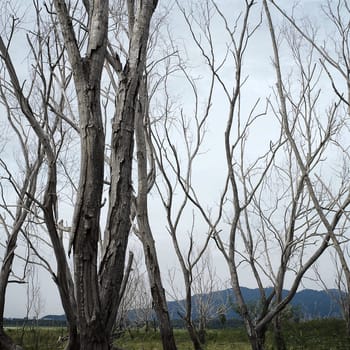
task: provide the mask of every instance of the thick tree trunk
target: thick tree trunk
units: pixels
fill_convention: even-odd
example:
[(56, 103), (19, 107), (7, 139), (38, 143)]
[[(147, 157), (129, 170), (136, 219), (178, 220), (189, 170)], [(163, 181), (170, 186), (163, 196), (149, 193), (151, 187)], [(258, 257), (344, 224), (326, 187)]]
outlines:
[(80, 350), (80, 342), (79, 335), (77, 334), (77, 330), (75, 327), (71, 327), (69, 324), (69, 330), (68, 341), (64, 349), (65, 350)]
[(249, 341), (251, 345), (251, 349), (254, 350), (264, 350), (265, 348), (265, 332), (253, 332), (255, 333), (249, 336)]
[(0, 349), (3, 350), (22, 350), (24, 349), (20, 346), (15, 344), (11, 338), (6, 334), (3, 328), (4, 327), (0, 327)]
[[(80, 179), (73, 220), (71, 245), (73, 246), (74, 258), (75, 286), (78, 316), (78, 328), (80, 339), (80, 348), (86, 350), (110, 350), (110, 336), (116, 317), (120, 301), (120, 295), (124, 272), (125, 255), (130, 227), (130, 209), (132, 190), (132, 171), (134, 131), (135, 103), (137, 99), (139, 83), (144, 69), (150, 21), (157, 4), (156, 0), (138, 3), (137, 20), (130, 22), (130, 33), (129, 56), (124, 69), (117, 57), (112, 59), (120, 79), (117, 93), (116, 108), (112, 124), (111, 164), (110, 168), (111, 176), (109, 194), (109, 205), (105, 235), (104, 251), (99, 270), (97, 273), (97, 259), (101, 203), (104, 175), (104, 144), (105, 140), (100, 107), (100, 88), (101, 74), (106, 52), (108, 20), (108, 1), (84, 1), (89, 17), (88, 25), (89, 37), (86, 57), (81, 57), (70, 17), (64, 1), (53, 0), (61, 23), (62, 31), (72, 67), (78, 101), (80, 123), (81, 153)], [(135, 13), (131, 13), (128, 18), (134, 18)]]
[(265, 344), (267, 328), (267, 323), (265, 326), (258, 328), (254, 325), (250, 324), (248, 327), (246, 324), (246, 326), (248, 337), (251, 347), (252, 350), (264, 350), (265, 348)]
[[(120, 78), (117, 94), (116, 109), (112, 124), (111, 178), (109, 208), (105, 233), (105, 249), (99, 272), (102, 310), (105, 316), (104, 323), (107, 329), (112, 331), (120, 301), (120, 289), (123, 278), (126, 248), (131, 225), (130, 219), (132, 194), (133, 190), (132, 183), (132, 165), (133, 161), (135, 108), (140, 83), (145, 67), (150, 21), (157, 5), (157, 0), (140, 2), (138, 11), (134, 13), (133, 6), (130, 7), (129, 20), (130, 39), (128, 60), (123, 70), (119, 61), (115, 62), (113, 57), (111, 62)], [(132, 0), (128, 4), (133, 4)]]
[(85, 332), (85, 333), (84, 337), (80, 336), (80, 349), (83, 350), (108, 350), (112, 349), (109, 336), (103, 330), (99, 329), (94, 329), (93, 327), (89, 327), (89, 332)]
[(103, 183), (104, 151), (104, 136), (99, 108), (99, 97), (96, 97), (100, 89), (96, 89), (96, 95), (94, 94), (85, 102), (89, 109), (84, 117), (84, 121), (82, 131), (82, 151), (81, 172), (78, 201), (76, 208), (74, 219), (74, 229), (73, 233), (74, 237), (73, 245), (74, 249), (74, 267), (77, 304), (81, 349), (90, 349), (91, 344), (105, 344), (104, 335), (105, 328), (102, 321), (100, 306), (99, 290), (97, 274), (97, 261), (101, 202)]
[(123, 281), (125, 261), (128, 238), (131, 226), (130, 217), (130, 210), (132, 194), (132, 169), (134, 142), (134, 104), (138, 83), (135, 77), (130, 80), (125, 76), (125, 80), (120, 82), (116, 102), (116, 109), (112, 124), (112, 146), (110, 172), (111, 170), (111, 183), (109, 191), (109, 207), (107, 217), (107, 222), (104, 237), (104, 253), (99, 272), (99, 279), (101, 295), (102, 311), (105, 316), (104, 322), (107, 328), (112, 330), (115, 320), (120, 301), (120, 289)]
[(104, 170), (104, 144), (105, 140), (100, 102), (100, 87), (102, 71), (106, 53), (109, 1), (90, 1), (85, 3), (88, 14), (88, 42), (85, 57), (81, 56), (68, 10), (65, 2), (61, 0), (55, 0), (54, 4), (59, 18), (64, 39), (72, 68), (78, 104), (80, 128), (81, 151), (79, 184), (73, 218), (71, 238), (69, 250), (73, 247), (74, 257), (74, 273), (78, 331), (80, 339), (80, 348), (86, 350), (98, 349), (105, 350), (109, 349), (109, 334), (104, 324), (101, 309), (100, 292), (98, 282), (97, 265), (98, 243), (100, 228), (100, 217)]

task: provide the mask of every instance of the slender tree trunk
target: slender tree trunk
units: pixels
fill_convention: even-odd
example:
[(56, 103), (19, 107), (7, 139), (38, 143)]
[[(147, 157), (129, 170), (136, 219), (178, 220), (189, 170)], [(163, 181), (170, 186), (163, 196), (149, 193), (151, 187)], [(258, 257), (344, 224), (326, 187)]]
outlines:
[[(343, 297), (347, 299), (345, 300), (341, 300), (340, 303), (341, 308), (342, 306), (343, 312), (343, 316), (345, 323), (346, 329), (346, 333), (349, 338), (350, 338), (350, 296), (347, 292), (347, 295)], [(339, 290), (339, 293), (341, 293), (341, 290)], [(343, 298), (341, 295), (340, 298)]]
[(198, 333), (192, 320), (192, 301), (191, 282), (192, 278), (190, 272), (185, 266), (185, 265), (182, 259), (181, 261), (181, 265), (183, 272), (186, 291), (186, 300), (185, 298), (186, 306), (186, 313), (184, 319), (191, 341), (195, 350), (203, 350), (202, 345), (200, 341)]
[(147, 172), (147, 150), (145, 132), (143, 120), (148, 108), (148, 103), (146, 81), (144, 80), (140, 83), (139, 96), (139, 102), (137, 105), (137, 111), (135, 123), (137, 151), (138, 171), (138, 193), (136, 201), (136, 212), (138, 227), (137, 234), (143, 245), (145, 259), (151, 290), (154, 307), (159, 323), (161, 337), (164, 350), (176, 350), (175, 340), (170, 320), (165, 293), (162, 283), (158, 260), (154, 240), (148, 218), (148, 202), (147, 198), (149, 186)]
[(13, 340), (5, 332), (3, 326), (5, 303), (6, 294), (8, 283), (12, 268), (18, 236), (26, 219), (32, 202), (31, 198), (26, 198), (25, 194), (27, 193), (34, 194), (36, 190), (37, 180), (37, 176), (42, 163), (42, 159), (39, 155), (39, 157), (32, 168), (27, 168), (26, 175), (17, 203), (18, 207), (16, 212), (16, 216), (10, 235), (7, 240), (5, 253), (2, 262), (0, 273), (0, 349), (8, 350), (13, 349), (21, 350), (21, 347), (15, 344)]
[(21, 350), (22, 348), (13, 341), (11, 337), (10, 337), (5, 333), (3, 321), (4, 320), (4, 316), (5, 296), (8, 283), (8, 278), (12, 264), (13, 259), (14, 251), (13, 251), (10, 258), (6, 254), (5, 256), (6, 258), (3, 264), (0, 275), (0, 349), (5, 350)]
[(164, 289), (162, 283), (160, 274), (158, 261), (154, 244), (153, 237), (148, 236), (148, 238), (142, 237), (146, 263), (151, 289), (151, 293), (155, 311), (158, 319), (162, 343), (164, 350), (175, 350), (177, 349), (169, 315), (168, 310)]
[(188, 271), (185, 273), (186, 295), (186, 315), (184, 318), (189, 335), (192, 343), (195, 350), (203, 350), (202, 344), (200, 340), (199, 335), (192, 321), (192, 315), (191, 317), (192, 309), (192, 300), (191, 287), (190, 285)]
[(194, 350), (203, 350), (202, 344), (199, 338), (197, 330), (196, 331), (195, 327), (190, 319), (185, 319), (186, 325), (191, 341), (193, 345)]
[[(14, 256), (14, 250), (16, 245), (17, 237), (17, 232), (10, 237), (7, 247), (4, 260), (3, 261), (0, 273), (0, 349), (7, 350), (12, 350), (16, 349), (16, 345), (12, 339), (5, 333), (3, 326), (5, 299), (9, 276), (12, 268), (12, 264)], [(17, 349), (22, 349), (18, 345)]]
[(68, 264), (64, 247), (61, 239), (57, 231), (57, 227), (55, 218), (54, 209), (56, 206), (55, 202), (56, 186), (57, 181), (56, 176), (56, 166), (54, 162), (48, 167), (47, 184), (44, 195), (44, 200), (43, 209), (45, 222), (52, 244), (56, 260), (57, 268), (57, 273), (53, 277), (55, 283), (56, 283), (60, 296), (63, 308), (65, 312), (68, 324), (68, 329), (70, 338), (65, 350), (76, 350), (80, 349), (79, 346), (77, 318), (77, 307), (74, 292), (74, 285), (71, 273)]
[(101, 295), (102, 310), (105, 317), (104, 323), (108, 329), (112, 330), (115, 320), (120, 301), (120, 290), (123, 279), (128, 238), (131, 226), (130, 217), (130, 208), (132, 197), (132, 167), (134, 143), (134, 108), (135, 94), (137, 94), (137, 80), (125, 78), (125, 80), (121, 81), (118, 89), (116, 103), (116, 109), (112, 124), (112, 141), (111, 164), (110, 168), (111, 174), (111, 183), (109, 191), (109, 207), (107, 217), (107, 222), (104, 237), (104, 253), (99, 272), (99, 279)]
[(206, 327), (207, 322), (205, 322), (201, 317), (200, 322), (200, 323), (198, 331), (198, 336), (201, 343), (201, 344), (205, 344), (206, 342), (206, 331), (207, 325)]

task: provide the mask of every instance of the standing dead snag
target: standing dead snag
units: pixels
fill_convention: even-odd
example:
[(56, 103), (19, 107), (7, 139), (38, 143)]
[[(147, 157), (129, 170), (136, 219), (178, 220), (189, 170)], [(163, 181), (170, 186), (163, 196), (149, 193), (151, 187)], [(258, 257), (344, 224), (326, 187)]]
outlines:
[[(310, 24), (308, 29), (301, 25), (281, 7), (272, 0), (271, 5), (290, 25), (315, 51), (319, 55), (321, 64), (329, 80), (336, 98), (338, 98), (344, 109), (344, 114), (350, 115), (350, 41), (349, 43), (350, 29), (348, 19), (350, 12), (349, 3), (345, 0), (340, 0), (336, 2), (327, 1), (322, 7), (322, 11), (328, 20), (329, 26), (333, 30), (332, 35), (328, 40), (323, 40), (317, 36), (317, 30)], [(348, 335), (350, 335), (350, 266), (347, 261), (347, 243), (346, 230), (342, 229), (340, 234), (331, 234), (331, 239), (340, 263), (340, 269), (336, 266), (337, 276), (340, 270), (344, 283), (342, 289), (346, 295), (341, 302), (345, 320)], [(319, 180), (326, 192), (330, 202), (337, 207), (342, 207), (341, 197), (333, 194), (330, 185), (325, 183), (320, 177)], [(346, 171), (349, 155), (346, 146), (334, 138), (333, 141), (344, 155), (342, 176), (347, 177)], [(337, 286), (342, 281), (337, 278)]]
[(138, 187), (135, 206), (135, 211), (137, 222), (136, 234), (142, 243), (153, 302), (155, 312), (158, 319), (163, 348), (167, 350), (176, 350), (175, 340), (169, 315), (165, 292), (161, 277), (159, 264), (154, 240), (149, 220), (148, 209), (148, 193), (154, 182), (154, 173), (155, 169), (151, 168), (149, 174), (147, 168), (147, 157), (152, 159), (153, 155), (148, 154), (150, 147), (147, 147), (147, 131), (144, 123), (149, 121), (148, 111), (149, 105), (149, 101), (147, 87), (147, 80), (145, 76), (140, 83), (139, 95), (136, 108), (137, 112), (137, 117), (135, 121), (135, 135), (137, 150), (137, 163)]
[[(46, 176), (44, 177), (45, 187), (42, 193), (42, 198), (37, 198), (33, 192), (31, 198), (43, 213), (46, 228), (51, 241), (56, 260), (57, 268), (56, 274), (52, 272), (52, 276), (58, 288), (69, 325), (70, 340), (67, 349), (78, 349), (76, 313), (76, 307), (72, 277), (69, 269), (65, 251), (57, 230), (57, 161), (59, 154), (60, 143), (56, 137), (56, 144), (52, 139), (57, 136), (58, 127), (57, 116), (50, 120), (47, 99), (50, 98), (54, 88), (52, 84), (47, 84), (52, 78), (58, 62), (51, 62), (51, 70), (47, 72), (43, 70), (43, 55), (37, 55), (33, 52), (35, 59), (35, 66), (38, 72), (39, 84), (42, 88), (40, 95), (41, 104), (33, 106), (31, 102), (32, 98), (31, 94), (25, 97), (23, 89), (8, 51), (9, 43), (6, 45), (0, 37), (0, 51), (2, 55), (2, 59), (7, 70), (9, 83), (13, 94), (21, 112), (28, 122), (37, 139), (39, 149), (42, 157), (42, 162), (46, 161)], [(37, 40), (37, 48), (27, 37), (32, 50), (36, 50), (43, 52), (43, 48), (47, 46), (45, 40)], [(30, 82), (34, 86), (36, 81)], [(35, 13), (39, 16), (39, 10)], [(33, 95), (33, 100), (37, 97)]]
[[(0, 276), (0, 348), (4, 350), (21, 349), (21, 347), (15, 345), (13, 341), (4, 330), (4, 322), (5, 299), (10, 277), (12, 273), (17, 245), (18, 238), (23, 231), (31, 210), (33, 199), (36, 194), (38, 174), (43, 162), (43, 154), (39, 150), (38, 156), (33, 165), (28, 163), (30, 151), (27, 147), (22, 147), (23, 158), (25, 165), (25, 170), (21, 186), (15, 178), (16, 176), (4, 162), (0, 159), (1, 169), (2, 167), (7, 175), (7, 181), (16, 195), (17, 200), (14, 211), (2, 192), (2, 201), (0, 205), (5, 214), (0, 213), (0, 226), (7, 240), (0, 243), (6, 248), (1, 263)], [(7, 107), (7, 116), (11, 125), (21, 144), (24, 146), (29, 139), (28, 135), (22, 133), (23, 129), (21, 129), (15, 117), (12, 121), (13, 115), (6, 99), (2, 101)], [(6, 185), (4, 180), (6, 177), (1, 179), (1, 193)], [(2, 97), (5, 97), (2, 85), (0, 89)], [(19, 279), (18, 283), (24, 282)], [(28, 262), (26, 261), (24, 270)]]
[(102, 122), (100, 104), (100, 90), (101, 74), (106, 55), (108, 16), (108, 1), (95, 1), (85, 2), (88, 15), (88, 30), (89, 36), (86, 56), (81, 58), (67, 10), (63, 1), (54, 1), (56, 8), (73, 70), (79, 109), (81, 140), (81, 165), (80, 180), (73, 223), (73, 245), (76, 289), (81, 349), (109, 349), (109, 336), (115, 321), (120, 299), (120, 290), (123, 278), (125, 255), (130, 227), (130, 209), (132, 189), (131, 180), (134, 137), (135, 102), (137, 98), (139, 85), (144, 69), (150, 21), (158, 1), (138, 2), (128, 1), (130, 30), (127, 62), (123, 68), (117, 56), (109, 58), (120, 77), (116, 99), (116, 106), (112, 124), (110, 171), (109, 206), (104, 237), (104, 252), (98, 272), (97, 269), (97, 246), (103, 184), (104, 152), (104, 133)]
[[(66, 1), (55, 0), (45, 6), (49, 14), (49, 24), (46, 35), (36, 35), (38, 42), (42, 43), (36, 56), (36, 45), (31, 45), (34, 57), (38, 59), (48, 50), (46, 61), (38, 63), (37, 71), (43, 91), (40, 95), (46, 108), (43, 114), (47, 119), (43, 122), (31, 100), (25, 96), (5, 44), (1, 41), (0, 50), (10, 78), (9, 82), (23, 113), (39, 141), (46, 163), (45, 173), (46, 187), (41, 197), (35, 201), (42, 213), (55, 255), (57, 271), (53, 276), (58, 287), (69, 326), (69, 342), (66, 349), (111, 349), (110, 336), (116, 317), (122, 290), (126, 247), (130, 230), (131, 174), (133, 157), (135, 105), (144, 68), (150, 21), (158, 1), (137, 2), (129, 0), (130, 22), (129, 48), (124, 68), (118, 58), (112, 57), (113, 64), (120, 78), (117, 89), (115, 112), (112, 123), (109, 204), (103, 256), (98, 254), (98, 244), (100, 229), (101, 201), (104, 179), (105, 133), (101, 109), (101, 78), (107, 52), (109, 5), (108, 1), (97, 0), (83, 1), (82, 18), (79, 29), (75, 28), (77, 9), (69, 8)], [(72, 228), (72, 238), (68, 252), (73, 251), (74, 283), (69, 267), (64, 243), (58, 231), (59, 221), (58, 165), (59, 153), (66, 141), (64, 132), (61, 127), (64, 123), (78, 132), (80, 139), (80, 174), (78, 186), (73, 186), (76, 190)], [(64, 90), (70, 83), (62, 85), (55, 90), (54, 85), (61, 73), (53, 71), (59, 67), (67, 67), (67, 54), (73, 78), (78, 118), (74, 117), (71, 106), (62, 108), (71, 102)], [(43, 12), (36, 8), (39, 23)], [(61, 29), (61, 34), (55, 29), (57, 19)], [(53, 125), (48, 125), (51, 116), (55, 119)], [(58, 60), (54, 65), (50, 60), (53, 56)], [(59, 139), (56, 134), (57, 129), (62, 131)], [(57, 48), (63, 51), (53, 53)], [(68, 109), (70, 116), (65, 115)], [(79, 126), (74, 125), (77, 119)]]
[[(116, 107), (112, 123), (110, 171), (109, 205), (104, 238), (105, 251), (100, 265), (99, 278), (102, 310), (104, 315), (104, 321), (108, 330), (112, 329), (120, 301), (119, 290), (123, 275), (126, 248), (131, 227), (130, 216), (130, 209), (133, 191), (131, 178), (134, 146), (135, 108), (139, 91), (139, 87), (145, 67), (148, 37), (151, 18), (158, 2), (154, 0), (152, 1), (141, 2), (127, 8), (135, 13), (129, 13), (129, 20), (131, 32), (129, 34), (129, 45), (127, 61), (123, 68), (117, 54), (111, 54), (108, 60), (119, 76), (119, 83), (116, 95)], [(128, 0), (128, 4), (134, 2)]]
[(90, 1), (87, 7), (88, 23), (88, 41), (85, 56), (81, 55), (68, 9), (64, 1), (54, 0), (54, 5), (56, 9), (64, 41), (72, 68), (79, 113), (80, 139), (81, 140), (80, 177), (74, 212), (72, 227), (75, 289), (79, 335), (81, 349), (109, 349), (109, 334), (104, 324), (101, 309), (97, 271), (98, 241), (100, 226), (100, 217), (104, 167), (104, 144), (105, 140), (100, 102), (100, 85), (103, 66), (105, 59), (107, 40), (109, 1)]
[[(330, 102), (330, 106), (325, 113), (318, 111), (324, 101), (319, 101), (319, 72), (322, 68), (312, 54), (303, 47), (302, 53), (295, 47), (288, 47), (291, 59), (304, 58), (294, 61), (293, 86), (281, 78), (281, 65), (278, 55), (281, 49), (274, 38), (274, 29), (268, 14), (268, 2), (264, 1), (266, 18), (270, 26), (277, 80), (276, 102), (267, 97), (267, 107), (262, 113), (258, 113), (259, 99), (246, 114), (241, 102), (249, 100), (244, 98), (249, 79), (244, 77), (248, 72), (243, 64), (254, 33), (261, 26), (252, 24), (254, 1), (246, 1), (235, 21), (213, 1), (209, 2), (222, 22), (227, 34), (227, 54), (221, 62), (210, 20), (215, 16), (203, 16), (198, 20), (193, 14), (186, 16), (189, 32), (218, 84), (227, 98), (227, 121), (224, 137), (227, 177), (222, 186), (223, 190), (216, 221), (212, 211), (206, 209), (195, 194), (187, 193), (187, 197), (200, 211), (204, 219), (213, 229), (213, 236), (229, 267), (232, 287), (239, 311), (243, 319), (252, 349), (260, 350), (265, 348), (265, 336), (269, 325), (278, 318), (282, 310), (288, 305), (308, 270), (327, 248), (334, 231), (342, 231), (346, 220), (346, 210), (349, 205), (349, 190), (342, 179), (339, 187), (332, 188), (334, 196), (331, 200), (324, 185), (320, 181), (325, 156), (333, 149), (334, 135), (344, 129), (344, 120), (338, 119), (339, 103)], [(266, 142), (264, 152), (253, 143), (248, 146), (259, 118), (264, 115), (277, 131)], [(241, 292), (242, 281), (249, 274), (250, 284), (253, 280), (260, 292), (259, 309), (252, 311)], [(257, 127), (255, 137), (263, 139), (265, 135)], [(225, 68), (233, 73), (230, 80), (224, 73)], [(290, 292), (282, 296), (287, 282)], [(272, 291), (267, 289), (267, 285), (273, 285)], [(233, 14), (238, 9), (232, 7)], [(233, 64), (227, 69), (230, 60)], [(250, 152), (258, 154), (252, 157)], [(280, 342), (279, 349), (284, 347)], [(182, 178), (177, 176), (179, 183)]]

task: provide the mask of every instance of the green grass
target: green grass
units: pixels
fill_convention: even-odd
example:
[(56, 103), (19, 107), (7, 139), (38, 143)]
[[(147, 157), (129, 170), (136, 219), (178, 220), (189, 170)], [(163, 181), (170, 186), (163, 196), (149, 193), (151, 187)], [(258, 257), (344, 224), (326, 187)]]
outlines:
[[(344, 322), (337, 320), (319, 320), (300, 323), (290, 323), (285, 325), (285, 338), (288, 350), (350, 350), (350, 339), (346, 336)], [(7, 329), (8, 334), (27, 350), (59, 350), (63, 349), (63, 345), (56, 342), (59, 337), (66, 334), (65, 328), (43, 327), (38, 328), (27, 328), (22, 335), (22, 328), (11, 328)], [(246, 334), (243, 328), (235, 328), (233, 329), (207, 330), (205, 350), (250, 350), (250, 346), (248, 342)], [(117, 346), (126, 350), (162, 350), (159, 332), (139, 330), (134, 329), (124, 333), (116, 342)], [(186, 331), (181, 329), (175, 329), (175, 336), (178, 350), (192, 350), (193, 348)], [(268, 332), (266, 350), (272, 350), (272, 334)], [(21, 343), (21, 338), (23, 334), (23, 343)]]
[[(346, 336), (344, 322), (340, 320), (319, 320), (300, 323), (290, 323), (285, 325), (284, 330), (284, 334), (288, 350), (350, 350), (350, 339)], [(239, 328), (234, 329), (212, 330), (207, 331), (205, 350), (249, 350), (250, 346), (244, 329)], [(116, 341), (116, 345), (126, 350), (162, 350), (159, 334), (151, 331), (147, 333), (135, 330), (124, 334), (121, 338)], [(175, 336), (177, 345), (179, 350), (192, 350), (192, 345), (185, 330), (175, 330)], [(273, 350), (271, 331), (267, 335), (266, 350)]]
[[(243, 330), (239, 329), (224, 330), (207, 330), (207, 344), (205, 348), (207, 350), (221, 349), (224, 350), (246, 350), (250, 349), (246, 336)], [(143, 331), (131, 331), (126, 333), (116, 341), (116, 345), (126, 350), (162, 350), (159, 334), (151, 331), (147, 333)], [(186, 330), (178, 330), (174, 330), (178, 350), (193, 350), (192, 344), (189, 338)]]
[(29, 327), (24, 329), (20, 328), (8, 328), (7, 332), (10, 337), (15, 340), (16, 343), (23, 346), (27, 350), (59, 350), (63, 349), (63, 346), (57, 342), (58, 338), (66, 334), (66, 328), (50, 327)]
[(315, 320), (298, 324), (289, 323), (288, 331), (285, 331), (285, 339), (291, 350), (298, 349), (307, 349), (330, 350), (350, 350), (350, 340), (345, 331), (345, 323), (340, 320)]

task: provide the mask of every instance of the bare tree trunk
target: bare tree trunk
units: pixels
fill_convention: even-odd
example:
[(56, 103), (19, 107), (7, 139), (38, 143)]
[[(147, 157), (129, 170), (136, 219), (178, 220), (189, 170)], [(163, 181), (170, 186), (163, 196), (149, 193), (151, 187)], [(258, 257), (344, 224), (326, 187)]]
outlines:
[[(1, 269), (0, 276), (0, 349), (7, 350), (21, 350), (22, 348), (13, 341), (11, 337), (10, 337), (5, 333), (3, 321), (4, 320), (4, 316), (5, 296), (8, 283), (8, 280), (12, 266), (12, 264), (14, 253), (14, 248), (16, 247), (11, 247), (11, 241), (10, 243), (7, 248), (7, 252)], [(15, 244), (16, 244), (17, 237), (12, 236), (10, 240)], [(10, 253), (8, 252), (10, 248)]]
[(277, 350), (287, 350), (286, 345), (282, 331), (282, 326), (280, 316), (280, 314), (278, 314), (273, 321), (273, 330), (274, 344), (274, 348)]
[[(22, 349), (16, 345), (10, 337), (5, 333), (3, 324), (6, 293), (14, 261), (18, 237), (28, 216), (37, 187), (37, 182), (38, 174), (43, 163), (43, 156), (39, 146), (37, 153), (37, 157), (32, 165), (28, 162), (29, 154), (29, 149), (22, 147), (23, 157), (25, 161), (26, 168), (23, 183), (19, 189), (13, 182), (13, 184), (16, 195), (18, 195), (15, 213), (10, 215), (14, 218), (12, 223), (8, 226), (3, 216), (1, 214), (1, 222), (4, 226), (7, 237), (4, 256), (3, 255), (0, 273), (0, 348), (5, 350), (10, 349)], [(21, 134), (11, 119), (11, 110), (9, 106), (5, 95), (1, 86), (1, 96), (6, 107), (7, 107), (8, 119), (20, 142), (24, 143), (28, 141), (27, 136)], [(8, 55), (2, 39), (0, 36), (0, 50), (4, 55)]]
[(7, 246), (7, 250), (3, 264), (1, 268), (0, 277), (0, 349), (6, 350), (21, 349), (21, 347), (17, 346), (11, 338), (5, 333), (4, 328), (3, 319), (4, 321), (4, 314), (5, 298), (8, 281), (12, 266), (12, 263), (14, 255), (14, 251), (17, 239), (17, 234), (11, 236), (10, 241)]
[(158, 319), (161, 337), (164, 350), (177, 350), (175, 340), (170, 320), (166, 298), (161, 278), (159, 265), (154, 240), (148, 218), (148, 202), (147, 197), (149, 189), (152, 184), (148, 184), (147, 161), (147, 149), (144, 124), (144, 115), (147, 119), (148, 104), (146, 79), (143, 79), (140, 86), (139, 93), (139, 102), (137, 106), (137, 113), (135, 123), (138, 169), (138, 192), (136, 200), (136, 214), (138, 227), (136, 232), (143, 245), (145, 259), (150, 285), (151, 292), (155, 311)]
[[(18, 227), (18, 221), (16, 227), (19, 228), (13, 232), (10, 238), (7, 243), (6, 251), (1, 268), (0, 275), (0, 349), (9, 350), (16, 349), (16, 345), (10, 337), (5, 333), (3, 324), (4, 316), (5, 299), (8, 282), (12, 267), (15, 251), (18, 234), (21, 227), (21, 223)], [(19, 345), (17, 349), (21, 349)], [(24, 217), (27, 215), (25, 213)]]
[(251, 349), (254, 350), (264, 350), (265, 348), (265, 333), (267, 332), (263, 331), (265, 332), (255, 332), (251, 335), (249, 336), (249, 340), (251, 345)]
[[(139, 225), (141, 231), (140, 235), (142, 235), (142, 241), (145, 257), (145, 261), (149, 278), (150, 286), (154, 309), (158, 319), (160, 332), (163, 348), (165, 350), (175, 350), (177, 349), (168, 311), (168, 308), (164, 290), (161, 279), (158, 261), (153, 237), (150, 233), (148, 224), (144, 222)], [(144, 219), (138, 217), (138, 221), (142, 221)], [(141, 228), (144, 224), (148, 227)]]
[(118, 57), (109, 57), (108, 60), (118, 75), (119, 79), (116, 102), (116, 108), (112, 124), (112, 150), (110, 159), (111, 179), (108, 216), (105, 234), (105, 252), (100, 267), (100, 284), (102, 309), (105, 316), (104, 323), (109, 333), (114, 325), (120, 300), (120, 286), (123, 279), (126, 248), (131, 227), (130, 214), (133, 188), (132, 183), (132, 169), (134, 142), (135, 118), (135, 107), (138, 95), (139, 87), (145, 67), (150, 22), (158, 2), (155, 0), (139, 3), (137, 12), (134, 8), (133, 1), (129, 0), (128, 4), (129, 16), (129, 54), (127, 63), (123, 69)]
[(186, 325), (194, 350), (203, 350), (202, 344), (199, 338), (198, 333), (192, 321), (192, 320), (187, 318), (186, 320), (185, 318)]
[(195, 350), (203, 350), (202, 345), (200, 341), (198, 333), (194, 324), (193, 325), (192, 316), (192, 299), (191, 284), (190, 279), (191, 281), (190, 273), (186, 268), (184, 264), (181, 264), (182, 266), (185, 283), (186, 292), (186, 296), (185, 300), (186, 304), (186, 308), (184, 320), (192, 343)]
[[(48, 167), (47, 182), (44, 194), (44, 202), (42, 205), (45, 219), (45, 223), (52, 243), (56, 259), (57, 267), (57, 274), (52, 276), (58, 287), (63, 307), (65, 311), (69, 324), (69, 328), (72, 328), (72, 333), (76, 332), (76, 305), (74, 299), (74, 291), (73, 284), (66, 257), (65, 251), (57, 231), (56, 222), (57, 211), (56, 202), (56, 186), (57, 180), (56, 175), (56, 160), (55, 153), (51, 146), (48, 135), (42, 129), (38, 121), (36, 120), (28, 100), (23, 94), (17, 75), (2, 38), (0, 38), (0, 50), (4, 56), (5, 63), (8, 69), (13, 88), (23, 113), (32, 126), (44, 150), (47, 158)], [(12, 262), (13, 256), (9, 255), (6, 263)], [(72, 345), (72, 347), (66, 348), (73, 350), (78, 348)], [(33, 174), (37, 173), (38, 169), (34, 169)], [(35, 191), (31, 190), (32, 197)], [(35, 186), (34, 182), (31, 186)], [(4, 278), (4, 270), (2, 273)]]
[(168, 310), (164, 289), (162, 283), (160, 274), (158, 261), (154, 244), (153, 238), (149, 235), (144, 235), (142, 241), (143, 244), (147, 269), (151, 287), (151, 293), (155, 311), (158, 319), (162, 343), (164, 350), (175, 350), (177, 349), (169, 315)]
[(15, 344), (11, 338), (6, 334), (3, 328), (4, 327), (0, 327), (0, 349), (3, 350), (22, 350), (24, 349), (20, 346)]
[[(29, 98), (25, 97), (14, 68), (7, 52), (8, 48), (1, 39), (0, 48), (10, 78), (14, 93), (24, 114), (36, 135), (47, 159), (47, 172), (43, 203), (37, 202), (43, 211), (45, 222), (55, 254), (57, 265), (57, 274), (53, 274), (68, 319), (70, 339), (67, 349), (107, 350), (111, 348), (110, 336), (116, 317), (121, 295), (126, 247), (130, 228), (130, 208), (132, 189), (131, 173), (133, 158), (135, 104), (137, 98), (139, 83), (144, 69), (150, 22), (157, 4), (156, 0), (136, 3), (132, 0), (128, 0), (130, 33), (129, 52), (124, 68), (117, 57), (112, 58), (117, 74), (121, 77), (117, 93), (116, 109), (112, 127), (111, 180), (108, 216), (107, 220), (105, 252), (98, 271), (98, 243), (100, 228), (101, 199), (104, 182), (104, 164), (105, 139), (100, 102), (100, 86), (103, 66), (105, 62), (108, 36), (108, 20), (109, 2), (97, 0), (83, 1), (87, 14), (86, 39), (83, 46), (79, 41), (67, 3), (63, 0), (53, 0), (55, 12), (60, 23), (64, 46), (67, 51), (71, 67), (77, 99), (79, 115), (79, 128), (81, 153), (80, 162), (80, 176), (73, 218), (69, 251), (73, 248), (74, 272), (74, 283), (69, 267), (63, 242), (57, 230), (58, 211), (57, 196), (57, 162), (59, 150), (55, 148), (54, 132), (49, 125), (40, 122), (30, 105)], [(86, 50), (83, 57), (81, 53), (82, 46)]]
[(90, 1), (86, 8), (88, 15), (88, 27), (89, 39), (85, 58), (81, 57), (68, 10), (64, 1), (56, 0), (54, 2), (60, 23), (62, 32), (74, 74), (75, 87), (78, 101), (78, 105), (80, 125), (81, 151), (80, 178), (73, 219), (71, 243), (74, 253), (74, 270), (75, 288), (77, 303), (77, 314), (81, 349), (92, 350), (106, 350), (110, 348), (108, 331), (105, 326), (101, 312), (101, 307), (97, 274), (97, 259), (102, 191), (103, 187), (104, 159), (104, 145), (105, 141), (100, 103), (100, 85), (102, 70), (106, 51), (109, 1)]

